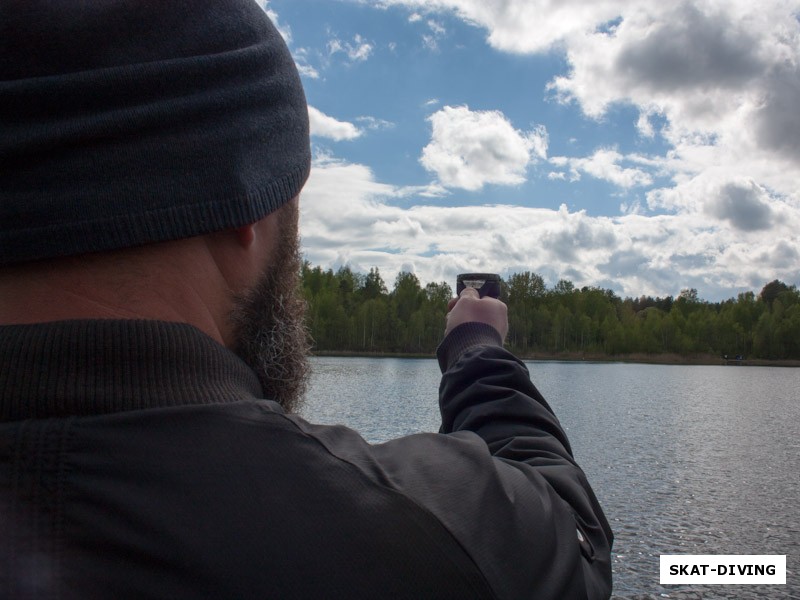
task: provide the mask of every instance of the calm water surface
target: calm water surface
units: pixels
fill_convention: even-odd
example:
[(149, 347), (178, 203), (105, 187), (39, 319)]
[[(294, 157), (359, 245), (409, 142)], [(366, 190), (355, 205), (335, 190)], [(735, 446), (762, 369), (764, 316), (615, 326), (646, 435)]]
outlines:
[[(576, 458), (588, 476), (616, 534), (613, 558), (615, 598), (639, 599), (750, 598), (800, 599), (800, 383), (800, 370), (775, 368), (536, 362), (527, 363), (533, 379), (567, 430)], [(409, 433), (439, 430), (437, 395), (440, 374), (434, 360), (345, 358), (314, 358), (312, 383), (302, 415), (314, 422), (347, 424), (370, 441), (378, 442)], [(662, 586), (658, 583), (660, 554), (787, 554), (787, 586)]]

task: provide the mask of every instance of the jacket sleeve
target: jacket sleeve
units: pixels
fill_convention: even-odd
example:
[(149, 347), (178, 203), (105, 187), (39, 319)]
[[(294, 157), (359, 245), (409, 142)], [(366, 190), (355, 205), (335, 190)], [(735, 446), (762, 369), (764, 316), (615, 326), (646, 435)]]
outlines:
[(499, 334), (488, 325), (465, 323), (451, 332), (437, 351), (443, 372), (440, 390), (441, 432), (406, 436), (370, 446), (348, 428), (302, 425), (303, 429), (317, 438), (331, 453), (357, 467), (366, 477), (414, 502), (420, 509), (433, 514), (475, 564), (496, 598), (549, 600), (602, 599), (611, 595), (610, 552), (613, 534), (582, 470), (574, 462), (566, 436), (554, 414), (531, 381), (525, 365), (502, 347)]
[[(584, 474), (575, 462), (566, 435), (550, 407), (534, 385), (524, 364), (501, 346), (501, 338), (489, 325), (469, 323), (456, 328), (440, 346), (438, 355), (443, 374), (440, 390), (441, 432), (465, 440), (480, 439), (491, 457), (470, 473), (462, 474), (474, 481), (474, 493), (461, 500), (475, 502), (473, 519), (450, 525), (452, 531), (471, 552), (494, 588), (508, 598), (608, 598), (611, 593), (610, 553), (613, 537), (610, 527)], [(497, 556), (509, 556), (508, 563), (497, 563)]]

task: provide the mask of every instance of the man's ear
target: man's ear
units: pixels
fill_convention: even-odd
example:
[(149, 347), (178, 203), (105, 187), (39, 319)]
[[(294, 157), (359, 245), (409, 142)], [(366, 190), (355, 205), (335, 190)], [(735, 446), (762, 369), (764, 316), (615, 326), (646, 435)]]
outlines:
[(279, 221), (276, 213), (272, 213), (258, 221), (238, 227), (207, 234), (206, 242), (219, 271), (223, 274), (231, 289), (238, 292), (248, 288), (255, 283), (271, 260), (279, 234)]
[(253, 243), (255, 239), (255, 233), (254, 224), (249, 224), (235, 229), (234, 231), (238, 243), (244, 248), (249, 248)]
[(243, 226), (210, 233), (203, 236), (209, 253), (215, 265), (216, 270), (221, 274), (230, 290), (239, 293), (251, 285), (260, 270), (264, 260), (258, 256), (258, 235), (254, 224), (248, 224)]

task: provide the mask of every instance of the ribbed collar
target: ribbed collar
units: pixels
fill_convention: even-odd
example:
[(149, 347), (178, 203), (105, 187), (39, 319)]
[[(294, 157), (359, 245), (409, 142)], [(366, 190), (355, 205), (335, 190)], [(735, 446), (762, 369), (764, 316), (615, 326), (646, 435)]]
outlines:
[(39, 324), (0, 326), (0, 421), (99, 414), (149, 408), (227, 402), (261, 397), (262, 390), (255, 373), (233, 353), (194, 327), (186, 324), (151, 321), (117, 320), (74, 320)]

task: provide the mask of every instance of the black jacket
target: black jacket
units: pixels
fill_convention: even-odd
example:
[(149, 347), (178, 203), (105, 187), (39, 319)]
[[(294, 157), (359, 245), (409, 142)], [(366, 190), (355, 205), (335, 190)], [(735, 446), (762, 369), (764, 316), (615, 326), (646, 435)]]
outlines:
[(609, 596), (611, 531), (581, 470), (575, 465), (562, 427), (530, 380), (524, 365), (501, 347), (499, 337), (489, 326), (462, 325), (446, 339), (438, 354), (445, 370), (440, 391), (443, 434), (418, 434), (372, 446), (347, 427), (313, 425), (262, 399), (255, 375), (233, 354), (191, 326), (147, 321), (67, 321), (58, 323), (0, 327), (0, 567), (3, 598), (469, 598), (604, 598)]

